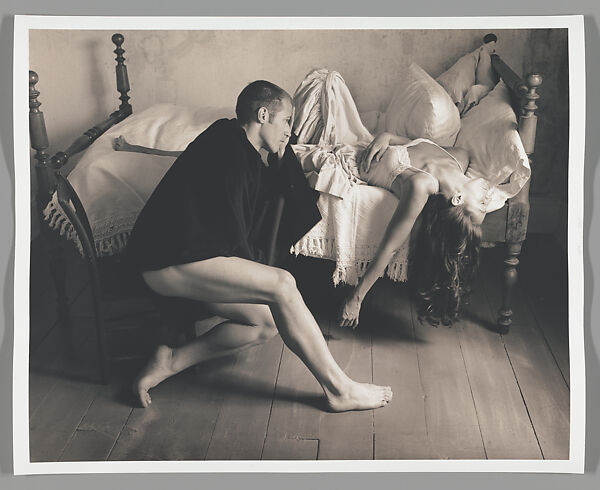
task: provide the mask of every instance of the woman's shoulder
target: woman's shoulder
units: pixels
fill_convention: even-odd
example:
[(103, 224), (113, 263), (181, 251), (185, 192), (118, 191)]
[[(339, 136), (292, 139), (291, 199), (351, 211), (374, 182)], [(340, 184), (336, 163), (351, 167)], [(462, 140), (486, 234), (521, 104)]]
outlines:
[(463, 172), (467, 170), (470, 160), (470, 155), (467, 149), (460, 147), (455, 147), (445, 148), (450, 154), (456, 158), (461, 165)]
[(430, 173), (419, 169), (415, 169), (420, 171), (415, 172), (407, 179), (407, 183), (414, 192), (425, 195), (431, 195), (437, 193), (439, 189), (439, 181)]

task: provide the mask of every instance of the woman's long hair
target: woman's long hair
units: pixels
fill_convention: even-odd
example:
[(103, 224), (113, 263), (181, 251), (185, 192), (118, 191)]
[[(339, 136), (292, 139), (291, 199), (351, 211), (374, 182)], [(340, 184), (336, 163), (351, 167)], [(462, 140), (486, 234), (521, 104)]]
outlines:
[(479, 265), (479, 251), (481, 240), (480, 226), (473, 224), (463, 205), (453, 206), (445, 196), (439, 193), (430, 196), (421, 214), (421, 221), (415, 242), (413, 242), (409, 275), (418, 303), (419, 318), (425, 318), (433, 325), (438, 325), (440, 320), (446, 325), (457, 319), (463, 306), (467, 302), (470, 289), (470, 283)]

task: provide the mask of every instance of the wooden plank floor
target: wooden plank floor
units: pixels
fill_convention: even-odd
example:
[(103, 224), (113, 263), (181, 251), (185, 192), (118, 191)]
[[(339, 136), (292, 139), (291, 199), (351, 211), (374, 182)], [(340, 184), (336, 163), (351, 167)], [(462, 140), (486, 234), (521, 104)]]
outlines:
[(77, 351), (73, 354), (66, 345), (64, 330), (57, 319), (48, 270), (40, 256), (32, 256), (30, 392), (29, 406), (31, 461), (170, 460), (413, 459), (567, 459), (569, 454), (569, 376), (566, 268), (562, 252), (542, 236), (532, 236), (524, 246), (520, 280), (514, 299), (515, 323), (507, 336), (495, 333), (493, 329), (500, 293), (502, 250), (485, 250), (468, 313), (450, 328), (420, 323), (406, 287), (382, 279), (364, 301), (360, 327), (354, 331), (334, 326), (335, 313), (344, 289), (327, 286), (331, 271), (329, 262), (301, 259), (298, 281), (338, 364), (355, 380), (392, 385), (395, 400), (385, 409), (341, 414), (326, 413), (319, 386), (307, 369), (277, 336), (263, 345), (183, 372), (152, 390), (153, 403), (149, 409), (134, 408), (129, 387), (140, 363), (119, 364), (109, 385), (96, 384), (94, 333), (84, 275), (75, 263), (71, 269), (69, 296), (75, 316)]

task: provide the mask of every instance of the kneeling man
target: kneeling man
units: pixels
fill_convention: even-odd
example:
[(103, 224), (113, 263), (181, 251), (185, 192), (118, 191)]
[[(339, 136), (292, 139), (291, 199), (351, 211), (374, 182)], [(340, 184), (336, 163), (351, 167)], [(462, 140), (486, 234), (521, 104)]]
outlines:
[[(293, 112), (291, 97), (278, 86), (266, 81), (256, 81), (245, 87), (238, 97), (236, 108), (237, 119), (217, 121), (195, 139), (177, 159), (163, 178), (139, 215), (128, 244), (127, 259), (154, 293), (163, 297), (180, 298), (201, 302), (204, 308), (226, 320), (182, 347), (160, 346), (134, 384), (136, 394), (144, 408), (150, 404), (149, 390), (165, 379), (197, 363), (234, 352), (265, 341), (279, 332), (284, 342), (305, 364), (321, 385), (331, 411), (372, 409), (384, 406), (392, 400), (391, 388), (355, 382), (346, 375), (332, 357), (317, 323), (304, 302), (290, 272), (264, 264), (265, 239), (261, 230), (269, 203), (278, 195), (286, 195), (286, 206), (278, 239), (288, 249), (320, 219), (313, 195), (289, 144)], [(269, 167), (263, 164), (259, 152), (261, 148), (272, 153)]]

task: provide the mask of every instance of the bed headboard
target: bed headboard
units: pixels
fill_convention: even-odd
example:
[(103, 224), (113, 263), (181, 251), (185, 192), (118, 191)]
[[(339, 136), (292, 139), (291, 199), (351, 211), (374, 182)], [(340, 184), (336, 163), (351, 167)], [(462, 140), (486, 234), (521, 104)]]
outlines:
[(65, 165), (70, 157), (88, 148), (94, 141), (111, 127), (132, 114), (132, 107), (130, 103), (128, 93), (130, 89), (127, 70), (125, 63), (123, 44), (124, 38), (123, 34), (115, 33), (111, 38), (116, 47), (114, 51), (116, 55), (116, 80), (117, 90), (120, 94), (120, 103), (119, 108), (102, 121), (86, 131), (80, 136), (66, 149), (58, 152), (51, 156), (45, 153), (49, 146), (43, 112), (39, 110), (41, 104), (38, 100), (40, 93), (35, 86), (39, 80), (38, 73), (29, 70), (29, 123), (31, 146), (35, 151), (36, 167), (36, 173), (38, 180), (38, 206), (43, 209), (56, 187), (56, 179), (54, 173)]

